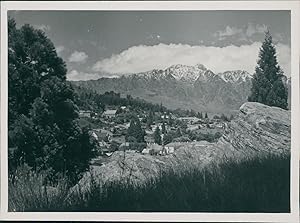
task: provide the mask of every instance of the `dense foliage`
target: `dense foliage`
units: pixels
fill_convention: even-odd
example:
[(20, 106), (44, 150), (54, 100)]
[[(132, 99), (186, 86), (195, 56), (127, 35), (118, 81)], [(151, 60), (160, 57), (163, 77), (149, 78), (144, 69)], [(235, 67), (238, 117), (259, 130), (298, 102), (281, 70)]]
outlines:
[(276, 54), (276, 50), (273, 44), (271, 35), (267, 30), (265, 37), (265, 39), (260, 50), (258, 64), (255, 70), (254, 77), (252, 81), (251, 95), (249, 96), (248, 101), (257, 102), (272, 106), (281, 107), (279, 108), (287, 109), (288, 105), (287, 98), (288, 100), (288, 91), (283, 82), (283, 72), (278, 64)]
[(129, 106), (136, 109), (152, 111), (167, 111), (167, 108), (166, 108), (160, 104), (153, 104), (142, 99), (138, 98), (134, 98), (130, 95), (126, 95), (126, 97), (122, 97), (120, 93), (117, 93), (113, 91), (107, 92), (103, 94), (99, 94), (96, 92), (87, 88), (82, 87), (74, 85), (72, 85), (78, 96), (76, 100), (76, 104), (82, 109), (85, 109), (97, 111), (98, 110), (103, 111), (106, 106)]
[(34, 29), (31, 25), (25, 25), (18, 29), (14, 20), (9, 18), (8, 27), (8, 95), (9, 153), (9, 166), (11, 170), (24, 162), (38, 171), (43, 170), (48, 172), (49, 178), (53, 179), (61, 174), (67, 175), (70, 179), (75, 180), (88, 168), (88, 161), (93, 155), (94, 144), (91, 140), (87, 129), (81, 129), (78, 124), (77, 119), (78, 115), (77, 111), (78, 109), (74, 101), (76, 96), (72, 88), (66, 81), (66, 66), (64, 62), (57, 54), (54, 45), (41, 30)]
[(132, 142), (143, 143), (145, 142), (144, 138), (145, 134), (145, 131), (142, 129), (140, 121), (140, 120), (136, 117), (131, 120), (130, 125), (127, 131), (127, 137), (126, 135), (127, 141)]

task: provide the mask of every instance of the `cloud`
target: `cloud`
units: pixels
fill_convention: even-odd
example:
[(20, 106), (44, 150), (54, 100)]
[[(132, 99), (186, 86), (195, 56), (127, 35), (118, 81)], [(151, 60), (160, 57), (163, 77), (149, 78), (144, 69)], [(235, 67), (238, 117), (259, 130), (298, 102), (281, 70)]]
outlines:
[(241, 29), (239, 29), (235, 27), (226, 26), (225, 30), (221, 30), (216, 32), (214, 35), (214, 36), (219, 38), (221, 40), (226, 38), (224, 37), (233, 36), (241, 33), (244, 31)]
[(74, 81), (85, 80), (96, 80), (102, 77), (111, 78), (118, 77), (115, 75), (108, 75), (102, 74), (102, 75), (98, 73), (90, 73), (80, 72), (76, 70), (73, 70), (68, 73), (67, 74), (67, 79), (70, 80)]
[(232, 26), (225, 26), (227, 27), (223, 30), (220, 30), (214, 33), (213, 36), (219, 40), (224, 40), (228, 38), (237, 38), (237, 40), (244, 41), (250, 41), (251, 43), (251, 37), (256, 34), (262, 34), (266, 32), (268, 28), (265, 24), (259, 24), (249, 23), (244, 27), (240, 28)]
[(57, 55), (58, 53), (60, 55), (65, 49), (65, 47), (61, 45), (57, 47), (56, 48)]
[[(179, 64), (194, 65), (200, 63), (204, 65), (215, 73), (239, 69), (253, 73), (257, 62), (259, 50), (261, 43), (259, 42), (255, 42), (251, 44), (239, 46), (231, 45), (224, 47), (208, 46), (180, 44), (160, 44), (152, 46), (141, 45), (131, 47), (117, 55), (113, 55), (109, 58), (101, 60), (94, 64), (93, 69), (95, 71), (99, 71), (108, 73), (121, 74), (142, 72), (154, 69), (164, 69), (175, 64)], [(282, 44), (277, 44), (276, 48), (277, 48), (279, 62), (284, 71), (288, 75), (290, 75), (290, 61), (291, 55), (289, 46)]]
[(50, 31), (51, 29), (52, 28), (48, 25), (40, 24), (38, 25), (34, 25), (32, 26), (36, 29), (39, 29), (43, 31), (44, 32)]
[(246, 35), (249, 37), (253, 36), (254, 34), (261, 33), (265, 33), (267, 30), (268, 29), (266, 25), (264, 24), (258, 24), (254, 25), (253, 23), (249, 23), (246, 29)]
[(88, 57), (88, 55), (84, 52), (74, 51), (70, 56), (68, 60), (70, 61), (68, 62), (77, 62), (82, 63), (86, 62), (86, 61)]

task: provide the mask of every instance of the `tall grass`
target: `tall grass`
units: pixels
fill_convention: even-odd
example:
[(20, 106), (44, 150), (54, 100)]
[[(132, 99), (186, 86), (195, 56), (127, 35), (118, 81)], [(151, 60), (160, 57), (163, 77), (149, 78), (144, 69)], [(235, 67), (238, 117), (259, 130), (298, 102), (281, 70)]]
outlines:
[[(26, 201), (24, 206), (29, 206), (33, 209), (39, 211), (40, 209), (52, 211), (140, 211), (148, 212), (149, 211), (166, 212), (289, 212), (290, 208), (290, 156), (277, 156), (271, 155), (263, 158), (253, 158), (244, 160), (239, 162), (232, 160), (224, 162), (220, 164), (215, 164), (209, 168), (200, 170), (196, 168), (180, 172), (171, 170), (164, 172), (156, 179), (150, 179), (143, 185), (137, 186), (120, 182), (111, 182), (100, 187), (92, 177), (91, 188), (74, 196), (66, 202), (63, 197), (57, 196), (58, 203), (51, 206), (51, 202), (47, 204), (44, 199), (38, 200), (43, 203), (38, 206), (31, 204), (31, 195), (25, 199), (19, 196), (13, 196), (9, 199), (13, 204)], [(18, 187), (15, 187), (16, 190), (22, 190)], [(22, 210), (29, 210), (27, 207)], [(32, 203), (36, 203), (34, 198)]]
[(68, 193), (68, 189), (67, 182), (64, 178), (60, 180), (54, 185), (50, 185), (47, 181), (47, 174), (42, 172), (37, 173), (25, 164), (17, 168), (14, 172), (9, 175), (8, 196), (8, 207), (9, 211), (44, 211), (64, 209), (64, 201)]

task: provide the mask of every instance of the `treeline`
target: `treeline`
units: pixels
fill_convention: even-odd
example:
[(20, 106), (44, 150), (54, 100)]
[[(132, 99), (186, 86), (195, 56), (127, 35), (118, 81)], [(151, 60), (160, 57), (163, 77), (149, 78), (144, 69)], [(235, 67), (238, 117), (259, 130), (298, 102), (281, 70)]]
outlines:
[(76, 92), (78, 96), (76, 102), (80, 109), (94, 110), (98, 110), (103, 111), (106, 107), (110, 106), (114, 106), (118, 107), (123, 106), (129, 106), (135, 109), (138, 109), (146, 111), (163, 112), (171, 111), (161, 104), (154, 104), (143, 99), (138, 98), (134, 98), (130, 95), (126, 95), (126, 97), (122, 97), (120, 93), (117, 93), (113, 91), (107, 92), (103, 94), (99, 94), (95, 91), (79, 86), (72, 86)]

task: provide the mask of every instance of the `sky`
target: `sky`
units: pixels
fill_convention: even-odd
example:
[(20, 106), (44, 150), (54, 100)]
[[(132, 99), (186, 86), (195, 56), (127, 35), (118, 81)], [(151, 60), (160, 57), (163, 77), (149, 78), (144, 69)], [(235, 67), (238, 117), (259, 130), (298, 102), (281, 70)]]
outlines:
[(154, 69), (164, 69), (175, 64), (193, 65), (202, 64), (216, 73), (232, 70), (245, 70), (253, 74), (257, 62), (259, 50), (264, 38), (264, 32), (268, 29), (271, 33), (276, 47), (279, 64), (286, 75), (290, 76), (291, 47), (290, 12), (286, 11), (10, 11), (9, 16), (14, 18), (18, 26), (25, 24), (30, 24), (36, 28), (42, 29), (55, 45), (58, 53), (65, 61), (68, 69), (67, 78), (71, 80), (85, 80), (119, 76), (123, 74), (142, 72)]

